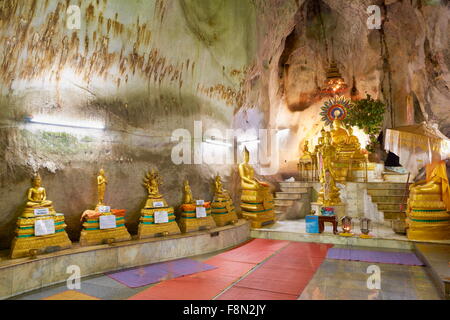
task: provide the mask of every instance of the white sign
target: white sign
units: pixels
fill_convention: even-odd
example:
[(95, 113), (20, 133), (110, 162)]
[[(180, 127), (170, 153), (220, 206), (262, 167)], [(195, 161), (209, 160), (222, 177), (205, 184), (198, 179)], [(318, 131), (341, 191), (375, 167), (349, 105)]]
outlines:
[(114, 215), (106, 215), (104, 216), (100, 216), (99, 220), (100, 224), (100, 229), (107, 229), (116, 228), (116, 216)]
[(204, 205), (204, 200), (196, 200), (196, 205)]
[(168, 212), (166, 211), (155, 211), (154, 214), (154, 222), (155, 224), (164, 223), (168, 223)]
[(203, 218), (207, 216), (206, 212), (206, 208), (204, 207), (196, 207), (196, 217), (199, 218)]
[(55, 233), (55, 229), (54, 220), (52, 219), (48, 219), (44, 220), (35, 220), (34, 230), (35, 236), (41, 236), (53, 234)]
[(111, 209), (110, 210), (110, 206), (99, 206), (99, 212), (102, 213), (109, 213)]
[(153, 207), (157, 208), (164, 207), (164, 202), (160, 201), (154, 201), (153, 203)]
[(41, 215), (48, 215), (49, 213), (49, 208), (37, 208), (39, 209), (34, 209), (34, 215), (40, 216)]

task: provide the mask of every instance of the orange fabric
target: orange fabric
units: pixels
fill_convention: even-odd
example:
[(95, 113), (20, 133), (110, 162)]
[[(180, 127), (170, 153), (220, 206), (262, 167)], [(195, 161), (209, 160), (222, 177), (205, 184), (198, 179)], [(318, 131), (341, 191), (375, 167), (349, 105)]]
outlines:
[(431, 163), (426, 166), (426, 178), (427, 182), (436, 177), (441, 178), (442, 197), (445, 204), (448, 210), (450, 210), (450, 192), (449, 181), (447, 175), (446, 169), (446, 165), (445, 161), (440, 161)]
[(101, 215), (102, 215), (101, 213), (97, 212), (94, 210), (85, 210), (82, 215), (81, 218), (81, 222), (86, 217), (89, 219), (96, 218), (100, 216)]
[(117, 217), (124, 217), (126, 213), (126, 210), (122, 209), (111, 209), (111, 212)]
[[(195, 204), (182, 204), (181, 208), (182, 208), (183, 211), (192, 211), (196, 210), (197, 205)], [(203, 208), (204, 206), (207, 209), (211, 207), (211, 202), (204, 202)]]
[(44, 300), (102, 300), (100, 299), (83, 293), (75, 290), (69, 290), (41, 299)]

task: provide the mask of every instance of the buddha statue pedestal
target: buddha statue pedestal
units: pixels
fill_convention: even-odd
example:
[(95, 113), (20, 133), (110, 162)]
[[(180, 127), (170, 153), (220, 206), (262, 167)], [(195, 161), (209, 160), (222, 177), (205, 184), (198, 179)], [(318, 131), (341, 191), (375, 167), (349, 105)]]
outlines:
[(218, 227), (224, 226), (230, 224), (232, 224), (238, 221), (238, 218), (232, 200), (224, 197), (215, 197), (211, 205), (212, 215), (215, 222)]
[(213, 201), (211, 205), (212, 209), (212, 215), (217, 226), (221, 227), (229, 224), (233, 224), (237, 222), (238, 218), (232, 201), (228, 191), (223, 188), (221, 178), (218, 174), (215, 179), (214, 188), (215, 193)]
[[(41, 215), (33, 217), (20, 217), (17, 222), (16, 236), (12, 242), (11, 255), (12, 259), (30, 256), (30, 250), (38, 250), (38, 253), (46, 253), (69, 248), (73, 245), (72, 244), (65, 230), (66, 226), (64, 216), (63, 214), (51, 214), (47, 215)], [(46, 231), (50, 234), (38, 235), (39, 234), (46, 233)]]
[(268, 189), (266, 190), (257, 191), (255, 190), (242, 190), (241, 203), (242, 214), (244, 218), (251, 221), (251, 228), (258, 228), (275, 223), (276, 219), (274, 209), (274, 205), (273, 196)]
[[(124, 221), (125, 210), (111, 210), (108, 212), (99, 212), (100, 207), (97, 207), (95, 211), (90, 210), (85, 212), (82, 217), (82, 221), (85, 218), (83, 225), (83, 229), (81, 232), (80, 241), (79, 241), (82, 246), (103, 244), (109, 241), (118, 242), (131, 240), (131, 237), (125, 226)], [(109, 208), (105, 206), (101, 206), (104, 208)]]
[(174, 208), (169, 206), (162, 196), (161, 198), (148, 199), (145, 206), (141, 211), (141, 216), (138, 231), (138, 238), (141, 239), (169, 235), (180, 234), (181, 232), (179, 227), (175, 220)]
[(410, 195), (407, 204), (407, 217), (406, 221), (407, 227), (407, 238), (413, 240), (450, 240), (450, 215), (448, 211), (450, 208), (450, 189), (444, 160), (426, 165), (426, 172), (427, 180), (416, 182), (410, 186)]
[(216, 227), (216, 223), (211, 215), (211, 209), (210, 202), (205, 202), (201, 205), (197, 205), (194, 203), (190, 203), (181, 205), (181, 212), (178, 223), (181, 231), (184, 233), (203, 230), (207, 230)]

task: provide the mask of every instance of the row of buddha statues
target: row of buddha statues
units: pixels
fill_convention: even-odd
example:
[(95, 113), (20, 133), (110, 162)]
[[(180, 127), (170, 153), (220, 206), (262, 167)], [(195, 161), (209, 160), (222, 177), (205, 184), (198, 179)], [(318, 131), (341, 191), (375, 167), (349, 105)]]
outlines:
[(353, 131), (351, 127), (345, 128), (340, 120), (335, 119), (329, 131), (322, 128), (317, 144), (310, 152), (308, 140), (304, 143), (301, 156), (299, 159), (300, 178), (304, 178), (304, 174), (310, 172), (311, 174), (311, 180), (317, 180), (323, 182), (325, 161), (329, 165), (328, 169), (332, 172), (335, 178), (336, 182), (343, 183), (352, 179), (351, 175), (353, 171), (362, 168), (365, 170), (365, 181), (367, 181), (367, 169), (368, 155), (361, 147), (360, 143), (357, 137), (353, 135)]
[[(152, 168), (144, 177), (143, 185), (147, 191), (148, 195), (145, 205), (141, 210), (137, 238), (142, 239), (205, 230), (237, 223), (238, 217), (230, 193), (224, 188), (220, 175), (216, 176), (214, 180), (214, 194), (213, 201), (206, 201), (194, 198), (188, 179), (183, 182), (183, 201), (176, 214), (174, 208), (168, 204), (159, 188), (162, 183), (162, 179), (157, 171)], [(25, 208), (17, 223), (16, 236), (13, 240), (11, 251), (11, 258), (17, 258), (31, 256), (41, 253), (70, 248), (72, 244), (65, 230), (66, 226), (64, 215), (56, 212), (53, 206), (53, 202), (47, 198), (47, 194), (40, 177), (37, 173), (32, 180), (32, 187), (28, 190)], [(97, 196), (98, 200), (94, 209), (85, 210), (81, 216), (82, 229), (79, 241), (81, 245), (94, 245), (131, 240), (132, 238), (125, 225), (125, 210), (113, 209), (105, 203), (105, 194), (109, 183), (104, 170), (100, 169), (97, 179)], [(241, 204), (243, 218), (251, 221), (251, 226), (255, 228), (274, 223), (275, 219), (273, 197), (268, 184), (255, 178), (254, 168), (249, 163), (249, 152), (245, 147), (243, 163), (239, 164), (242, 191)]]

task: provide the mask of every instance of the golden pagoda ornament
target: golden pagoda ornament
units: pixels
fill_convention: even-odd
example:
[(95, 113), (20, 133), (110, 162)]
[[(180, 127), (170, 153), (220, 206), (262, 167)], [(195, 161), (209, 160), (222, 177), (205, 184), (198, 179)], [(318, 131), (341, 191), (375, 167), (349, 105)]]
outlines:
[(17, 258), (29, 256), (35, 257), (37, 253), (45, 253), (70, 248), (72, 244), (65, 230), (66, 225), (64, 215), (55, 211), (52, 201), (48, 200), (45, 188), (41, 184), (42, 180), (38, 173), (32, 178), (32, 186), (28, 191), (27, 197), (28, 201), (22, 215), (17, 222), (16, 236), (12, 243), (11, 254), (11, 258)]
[(214, 183), (215, 191), (214, 195), (214, 199), (211, 205), (212, 211), (212, 215), (216, 223), (216, 225), (220, 227), (228, 224), (232, 224), (237, 223), (238, 219), (232, 199), (227, 190), (223, 189), (221, 178), (219, 174), (215, 178)]
[(185, 180), (183, 186), (183, 203), (180, 208), (181, 211), (179, 219), (179, 226), (182, 232), (190, 232), (210, 229), (216, 227), (216, 223), (211, 215), (211, 203), (203, 200), (195, 200), (192, 193), (188, 180)]
[(153, 169), (145, 175), (143, 186), (147, 189), (148, 197), (145, 205), (141, 212), (141, 216), (138, 231), (138, 238), (140, 239), (177, 234), (181, 233), (180, 229), (176, 221), (173, 207), (170, 207), (159, 190), (159, 186), (163, 183), (157, 171)]
[(80, 245), (84, 246), (89, 245), (96, 245), (106, 243), (110, 243), (131, 240), (131, 236), (127, 230), (125, 223), (125, 210), (121, 210), (113, 209), (105, 204), (105, 194), (108, 181), (105, 175), (105, 171), (100, 169), (97, 179), (98, 200), (96, 205), (95, 210), (87, 210), (82, 214), (81, 221), (84, 221), (82, 227), (83, 227), (80, 238)]

